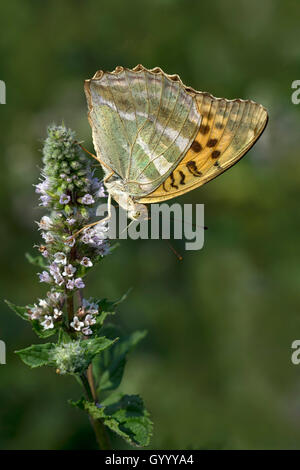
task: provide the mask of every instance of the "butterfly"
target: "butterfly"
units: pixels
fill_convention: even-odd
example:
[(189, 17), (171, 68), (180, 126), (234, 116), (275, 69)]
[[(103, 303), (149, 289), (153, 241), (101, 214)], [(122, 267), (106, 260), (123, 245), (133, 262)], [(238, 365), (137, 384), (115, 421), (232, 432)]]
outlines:
[(120, 206), (126, 210), (129, 218), (136, 220), (147, 218), (147, 204), (161, 202), (179, 196), (200, 186), (215, 178), (240, 160), (253, 145), (266, 127), (268, 116), (266, 109), (261, 105), (250, 100), (217, 98), (206, 92), (200, 92), (184, 85), (178, 75), (168, 75), (159, 68), (148, 69), (141, 65), (131, 69), (119, 66), (112, 72), (99, 71), (90, 79), (85, 81), (85, 92), (88, 104), (88, 117), (92, 129), (93, 141), (97, 159), (101, 164), (104, 171), (104, 182), (109, 194)]

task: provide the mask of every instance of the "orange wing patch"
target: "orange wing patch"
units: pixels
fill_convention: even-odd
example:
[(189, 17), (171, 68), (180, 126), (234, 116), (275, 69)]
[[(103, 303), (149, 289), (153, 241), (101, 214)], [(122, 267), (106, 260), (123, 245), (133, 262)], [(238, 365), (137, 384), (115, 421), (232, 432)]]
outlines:
[(267, 113), (264, 107), (252, 101), (217, 99), (206, 93), (197, 93), (195, 97), (202, 119), (198, 134), (185, 155), (175, 169), (157, 189), (137, 202), (146, 203), (158, 202), (176, 197), (204, 184), (222, 173), (243, 157), (256, 141), (263, 131), (267, 123)]

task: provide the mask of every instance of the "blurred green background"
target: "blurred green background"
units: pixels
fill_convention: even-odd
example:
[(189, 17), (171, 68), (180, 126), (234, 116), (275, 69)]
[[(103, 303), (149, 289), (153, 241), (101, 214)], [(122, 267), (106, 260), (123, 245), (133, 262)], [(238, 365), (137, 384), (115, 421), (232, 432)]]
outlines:
[[(112, 70), (117, 64), (132, 67), (139, 63), (149, 67), (159, 66), (169, 73), (178, 73), (186, 85), (227, 98), (250, 98), (266, 105), (270, 115), (269, 125), (262, 138), (241, 162), (222, 176), (175, 202), (205, 203), (206, 240), (204, 250), (186, 252), (178, 240), (173, 246), (185, 256), (180, 263), (164, 241), (126, 241), (91, 275), (87, 294), (116, 299), (132, 286), (134, 290), (119, 309), (118, 320), (128, 332), (146, 328), (150, 333), (130, 358), (122, 390), (142, 394), (155, 424), (151, 449), (199, 449), (203, 448), (254, 449), (300, 449), (300, 368), (291, 363), (291, 342), (300, 337), (300, 212), (300, 168), (299, 141), (300, 107), (291, 103), (291, 82), (300, 78), (299, 29), (300, 3), (296, 1), (260, 0), (244, 1), (142, 0), (126, 1), (66, 0), (58, 2), (9, 0), (0, 4), (0, 77), (7, 85), (7, 105), (0, 105), (1, 149), (0, 191), (1, 195), (1, 297), (23, 306), (44, 295), (45, 289), (38, 281), (35, 268), (27, 264), (24, 255), (39, 239), (34, 221), (42, 215), (33, 186), (38, 180), (42, 143), (49, 122), (66, 123), (92, 151), (91, 131), (87, 120), (83, 81), (99, 69)], [(81, 392), (73, 378), (59, 377), (50, 369), (29, 370), (12, 352), (37, 341), (29, 326), (9, 311), (1, 299), (0, 337), (7, 345), (7, 365), (0, 366), (0, 449), (92, 449), (96, 446), (86, 415), (66, 405), (67, 398), (79, 399)], [(115, 448), (125, 448), (120, 441), (114, 440)]]

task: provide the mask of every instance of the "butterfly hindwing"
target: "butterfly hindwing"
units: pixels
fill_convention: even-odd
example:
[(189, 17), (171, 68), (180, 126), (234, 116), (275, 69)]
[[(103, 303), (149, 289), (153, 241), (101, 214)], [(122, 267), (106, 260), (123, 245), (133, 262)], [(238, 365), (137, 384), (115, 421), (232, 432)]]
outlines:
[(180, 195), (204, 184), (219, 175), (239, 160), (253, 145), (265, 128), (267, 121), (267, 112), (262, 106), (251, 101), (218, 99), (206, 93), (197, 92), (196, 96), (199, 112), (203, 116), (200, 128), (188, 151), (174, 170), (157, 189), (145, 197), (138, 200), (142, 203), (149, 203), (163, 201)]

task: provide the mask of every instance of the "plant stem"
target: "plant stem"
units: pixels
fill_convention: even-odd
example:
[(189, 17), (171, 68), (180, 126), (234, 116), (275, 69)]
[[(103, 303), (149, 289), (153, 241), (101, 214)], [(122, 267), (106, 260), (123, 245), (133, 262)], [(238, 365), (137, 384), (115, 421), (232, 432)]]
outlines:
[[(100, 419), (93, 419), (90, 415), (89, 419), (94, 430), (97, 442), (99, 446), (100, 450), (111, 450), (111, 445), (108, 436), (106, 432), (105, 426)], [(86, 375), (82, 373), (81, 379), (86, 392), (87, 397), (89, 401), (95, 402), (94, 395), (91, 389), (89, 381)]]
[[(89, 416), (90, 421), (95, 433), (96, 439), (98, 443), (100, 450), (107, 450), (111, 449), (110, 441), (106, 432), (105, 426), (100, 419), (96, 420)], [(87, 375), (83, 374), (81, 376), (81, 380), (87, 396), (88, 400), (95, 403), (97, 402), (97, 396), (94, 383), (92, 367), (91, 363), (87, 371)], [(73, 295), (67, 298), (67, 306), (68, 322), (72, 321), (74, 314), (74, 299)]]
[(73, 295), (68, 297), (67, 298), (67, 305), (68, 323), (70, 324), (71, 320), (72, 321), (74, 314), (74, 302)]
[(87, 379), (90, 387), (94, 402), (96, 403), (97, 401), (97, 395), (95, 387), (93, 373), (92, 364), (90, 364), (87, 370)]

